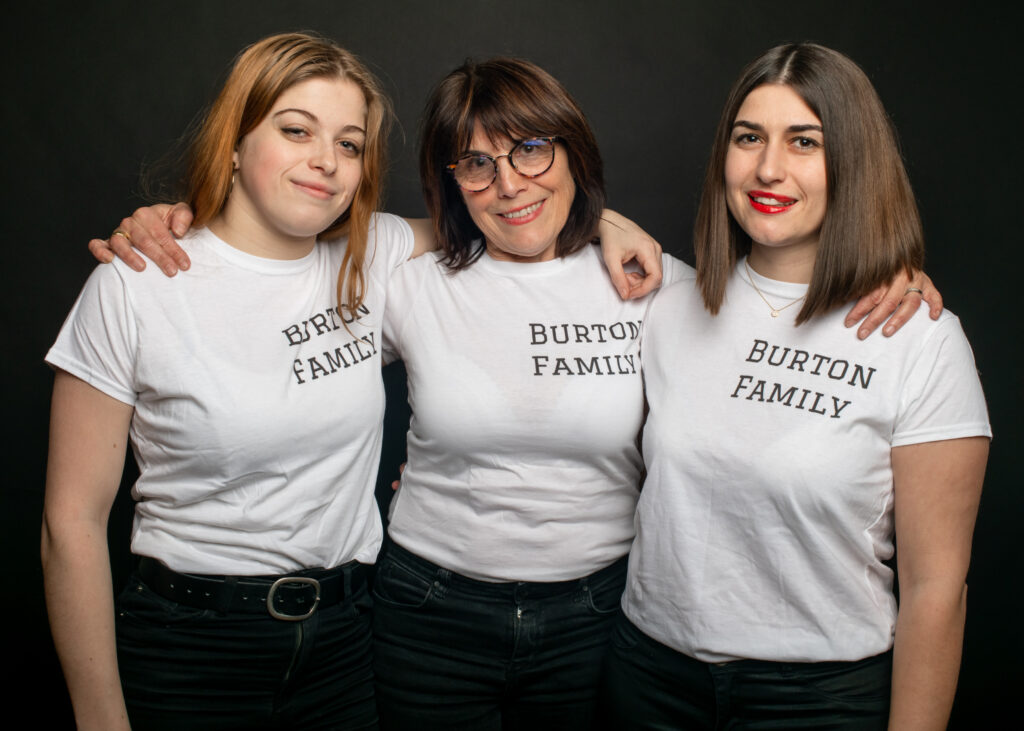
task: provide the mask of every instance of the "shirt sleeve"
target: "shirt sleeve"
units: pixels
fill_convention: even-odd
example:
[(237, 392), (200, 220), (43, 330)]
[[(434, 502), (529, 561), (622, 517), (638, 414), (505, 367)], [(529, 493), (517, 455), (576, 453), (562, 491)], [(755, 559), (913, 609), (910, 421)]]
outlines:
[(662, 257), (663, 275), (662, 288), (666, 287), (678, 282), (683, 281), (694, 280), (696, 276), (695, 270), (690, 266), (681, 260), (667, 253), (663, 253)]
[(973, 354), (959, 321), (954, 315), (947, 315), (929, 332), (908, 372), (901, 395), (892, 441), (893, 447), (940, 440), (992, 435), (985, 401)]
[(370, 230), (370, 241), (378, 257), (383, 255), (386, 271), (390, 273), (411, 257), (414, 249), (414, 236), (411, 226), (402, 218), (393, 214), (383, 213), (376, 213), (372, 220)]
[(46, 355), (45, 362), (70, 373), (115, 399), (130, 405), (136, 403), (135, 372), (138, 332), (129, 295), (118, 264), (104, 264), (97, 267), (88, 279), (61, 330), (55, 343)]

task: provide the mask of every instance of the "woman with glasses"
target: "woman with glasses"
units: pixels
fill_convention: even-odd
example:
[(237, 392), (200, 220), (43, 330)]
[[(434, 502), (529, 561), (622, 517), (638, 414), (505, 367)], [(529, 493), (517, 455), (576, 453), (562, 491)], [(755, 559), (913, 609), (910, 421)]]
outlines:
[[(991, 432), (973, 357), (956, 316), (915, 317), (893, 341), (854, 339), (842, 325), (841, 306), (902, 270), (919, 266), (924, 254), (921, 225), (891, 124), (868, 78), (850, 59), (813, 43), (774, 47), (746, 68), (730, 92), (714, 141), (695, 228), (697, 280), (661, 290), (644, 321), (643, 362), (650, 410), (642, 439), (648, 473), (639, 502), (622, 623), (614, 631), (607, 684), (614, 729), (741, 728), (945, 729), (959, 672), (971, 540)], [(899, 578), (899, 602), (893, 594), (893, 548)]]
[[(461, 66), (441, 81), (428, 100), (421, 129), (420, 174), (440, 250), (402, 267), (393, 278), (385, 321), (385, 354), (405, 360), (413, 416), (408, 436), (408, 461), (390, 511), (389, 540), (379, 561), (374, 590), (375, 673), (382, 725), (389, 728), (591, 728), (596, 724), (597, 688), (610, 627), (618, 613), (642, 467), (637, 437), (645, 416), (637, 337), (648, 303), (616, 296), (590, 237), (604, 202), (602, 164), (595, 138), (581, 110), (560, 83), (536, 65), (518, 59), (500, 58)], [(691, 270), (668, 255), (662, 263), (666, 283), (691, 277)]]
[[(647, 303), (618, 297), (592, 241), (605, 198), (600, 152), (586, 119), (565, 89), (545, 71), (523, 60), (500, 58), (461, 66), (438, 84), (427, 105), (421, 136), (421, 179), (440, 251), (402, 266), (390, 279), (384, 355), (405, 360), (413, 418), (408, 437), (408, 464), (391, 508), (390, 541), (379, 562), (374, 591), (375, 672), (382, 726), (390, 728), (590, 728), (596, 723), (597, 687), (611, 623), (618, 614), (642, 466), (636, 439), (643, 419), (643, 390), (636, 341)], [(666, 282), (686, 278), (691, 270), (667, 256), (663, 261)]]
[[(389, 541), (379, 561), (375, 587), (375, 660), (382, 725), (387, 728), (589, 728), (594, 721), (596, 688), (611, 621), (618, 613), (641, 467), (636, 441), (643, 417), (642, 384), (635, 341), (646, 302), (621, 299), (611, 286), (596, 248), (589, 244), (604, 203), (602, 164), (596, 141), (580, 109), (562, 86), (541, 68), (519, 59), (499, 58), (460, 67), (442, 80), (429, 99), (421, 128), (420, 175), (440, 250), (402, 268), (391, 282), (392, 306), (386, 316), (386, 355), (402, 359), (407, 369), (412, 420), (408, 436), (408, 461), (390, 511)], [(685, 266), (667, 256), (662, 265), (667, 282), (685, 275)]]

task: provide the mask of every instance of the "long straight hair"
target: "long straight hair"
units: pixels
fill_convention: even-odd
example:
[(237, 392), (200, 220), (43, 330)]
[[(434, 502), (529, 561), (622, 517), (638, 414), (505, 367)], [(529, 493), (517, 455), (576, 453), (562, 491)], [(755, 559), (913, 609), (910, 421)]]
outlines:
[(353, 82), (363, 93), (367, 107), (366, 138), (362, 156), (362, 174), (351, 204), (319, 237), (328, 238), (348, 234), (348, 241), (337, 286), (339, 305), (351, 310), (358, 308), (365, 297), (366, 282), (363, 272), (368, 244), (370, 220), (380, 201), (386, 160), (387, 136), (392, 116), (390, 103), (374, 75), (351, 53), (328, 40), (309, 33), (288, 33), (267, 37), (246, 48), (237, 58), (227, 80), (197, 130), (189, 146), (186, 179), (186, 199), (194, 211), (193, 226), (202, 226), (221, 213), (229, 196), (233, 171), (232, 154), (241, 140), (265, 118), (281, 94), (296, 84), (314, 78), (338, 78)]
[(748, 93), (765, 84), (783, 84), (794, 90), (821, 121), (824, 135), (827, 190), (827, 206), (818, 243), (814, 268), (806, 299), (796, 319), (797, 325), (868, 293), (903, 270), (911, 271), (923, 267), (924, 249), (920, 217), (899, 150), (896, 133), (870, 80), (852, 60), (838, 52), (816, 44), (800, 43), (774, 47), (746, 67), (731, 89), (716, 131), (695, 224), (694, 239), (698, 282), (707, 311), (717, 315), (723, 302), (726, 284), (739, 258), (750, 253), (752, 240), (727, 210), (724, 170), (736, 116)]

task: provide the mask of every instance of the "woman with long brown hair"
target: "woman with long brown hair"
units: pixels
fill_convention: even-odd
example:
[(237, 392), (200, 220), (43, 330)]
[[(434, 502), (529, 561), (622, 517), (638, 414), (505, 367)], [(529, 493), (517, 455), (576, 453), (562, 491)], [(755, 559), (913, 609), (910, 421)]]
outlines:
[[(867, 76), (843, 54), (811, 43), (773, 47), (747, 67), (732, 88), (717, 130), (695, 228), (697, 281), (662, 290), (644, 320), (643, 361), (650, 412), (642, 435), (647, 476), (637, 510), (637, 538), (631, 552), (623, 622), (615, 629), (607, 686), (615, 728), (749, 728), (940, 729), (946, 726), (958, 675), (971, 541), (991, 432), (972, 354), (957, 318), (945, 310), (937, 320), (913, 317), (897, 338), (856, 340), (843, 326), (842, 306), (923, 260), (923, 233), (892, 126)], [(896, 548), (899, 602), (890, 562)]]

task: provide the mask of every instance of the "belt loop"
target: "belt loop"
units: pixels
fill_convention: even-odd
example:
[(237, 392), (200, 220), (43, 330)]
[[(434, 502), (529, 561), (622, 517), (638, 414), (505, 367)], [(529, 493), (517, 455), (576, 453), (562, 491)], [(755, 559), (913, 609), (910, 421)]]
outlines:
[(224, 576), (224, 584), (219, 594), (215, 609), (219, 615), (225, 615), (229, 613), (232, 601), (237, 587), (238, 577), (232, 575)]
[(344, 597), (351, 597), (353, 590), (353, 578), (354, 568), (346, 567), (343, 571)]

